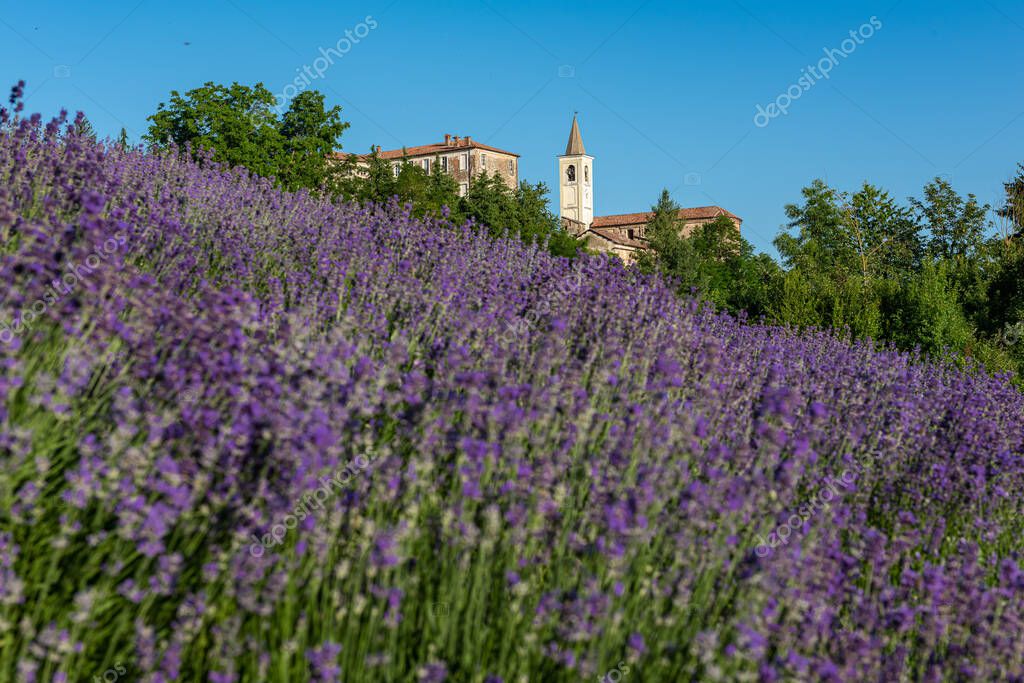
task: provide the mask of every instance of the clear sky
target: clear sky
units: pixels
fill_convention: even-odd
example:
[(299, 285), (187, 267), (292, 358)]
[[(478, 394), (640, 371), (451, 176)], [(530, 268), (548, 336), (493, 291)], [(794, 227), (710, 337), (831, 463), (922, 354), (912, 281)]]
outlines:
[[(464, 135), (521, 154), (520, 177), (554, 186), (557, 155), (564, 150), (573, 112), (578, 110), (587, 151), (595, 157), (595, 206), (598, 215), (647, 210), (665, 186), (683, 206), (720, 205), (745, 218), (744, 232), (757, 248), (775, 254), (770, 242), (785, 219), (783, 205), (798, 200), (801, 188), (820, 176), (839, 188), (854, 189), (867, 179), (905, 200), (936, 175), (950, 176), (956, 188), (994, 204), (1024, 152), (1024, 8), (1022, 0), (886, 0), (878, 2), (599, 0), (500, 0), (454, 1), (378, 0), (274, 3), (219, 0), (65, 2), (0, 0), (0, 76), (4, 87), (23, 77), (28, 83), (27, 109), (50, 115), (62, 107), (85, 111), (101, 135), (115, 135), (123, 125), (136, 141), (146, 129), (146, 118), (172, 89), (185, 90), (208, 81), (262, 83), (278, 94), (308, 65), (312, 82), (352, 125), (341, 140), (346, 151), (365, 151), (374, 143), (388, 149), (440, 141), (445, 133)], [(321, 77), (313, 71), (322, 50), (336, 50)], [(795, 96), (784, 115), (773, 107), (755, 121), (759, 106), (787, 105), (787, 89)], [(830, 68), (824, 65), (825, 50), (833, 50)]]

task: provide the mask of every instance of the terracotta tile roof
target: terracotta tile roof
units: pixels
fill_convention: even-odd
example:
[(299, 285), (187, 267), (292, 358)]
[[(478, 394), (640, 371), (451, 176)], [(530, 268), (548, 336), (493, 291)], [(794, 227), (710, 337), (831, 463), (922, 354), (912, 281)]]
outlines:
[(638, 249), (646, 249), (648, 245), (646, 242), (634, 239), (625, 238), (617, 235), (613, 229), (591, 228), (589, 231), (618, 245), (630, 247)]
[[(469, 138), (461, 138), (457, 145), (453, 140), (450, 145), (443, 142), (432, 144), (408, 147), (401, 149), (379, 151), (379, 156), (386, 160), (397, 160), (405, 156), (412, 157), (435, 156), (473, 149), (479, 149), (517, 157), (521, 156), (512, 152), (478, 142)], [(343, 152), (336, 152), (332, 156), (339, 159), (355, 156), (361, 159), (368, 159), (372, 154), (357, 154), (353, 155)]]
[[(644, 213), (621, 214), (595, 217), (592, 226), (598, 228), (643, 224), (649, 223), (653, 216), (653, 212), (642, 212)], [(738, 219), (739, 217), (726, 210), (716, 206), (707, 206), (703, 207), (687, 208), (680, 209), (678, 216), (682, 220), (688, 220), (711, 219), (723, 215)]]

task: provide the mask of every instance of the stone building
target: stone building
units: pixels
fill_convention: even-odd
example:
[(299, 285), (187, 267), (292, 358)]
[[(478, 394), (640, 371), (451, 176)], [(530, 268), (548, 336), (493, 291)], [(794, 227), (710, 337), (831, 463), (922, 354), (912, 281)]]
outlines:
[[(397, 176), (404, 159), (425, 169), (428, 173), (434, 171), (434, 165), (439, 163), (442, 169), (451, 174), (459, 185), (460, 197), (466, 194), (473, 178), (486, 171), (490, 175), (497, 175), (512, 189), (518, 188), (518, 177), (519, 155), (514, 153), (474, 141), (469, 135), (464, 137), (445, 135), (444, 142), (384, 151), (377, 147), (376, 151), (380, 158), (391, 163)], [(352, 155), (338, 152), (333, 156), (339, 160), (355, 156), (358, 166), (365, 168), (372, 154)]]
[[(588, 248), (614, 254), (627, 261), (632, 260), (640, 250), (647, 248), (646, 226), (653, 216), (652, 212), (594, 216), (594, 158), (586, 153), (577, 119), (574, 117), (565, 153), (558, 156), (560, 216), (563, 226), (573, 235), (584, 240)], [(743, 220), (720, 206), (681, 208), (678, 216), (682, 235), (688, 235), (699, 225), (710, 222), (723, 215), (729, 217), (739, 229)]]

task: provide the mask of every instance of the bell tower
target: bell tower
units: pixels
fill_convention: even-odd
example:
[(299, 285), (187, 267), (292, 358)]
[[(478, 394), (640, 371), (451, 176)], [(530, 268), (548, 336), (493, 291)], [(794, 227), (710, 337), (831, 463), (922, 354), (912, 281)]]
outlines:
[(593, 204), (593, 157), (587, 155), (583, 143), (576, 115), (574, 116), (565, 154), (558, 157), (559, 167), (559, 183), (560, 217), (581, 223), (580, 231), (588, 229), (593, 222), (594, 213)]

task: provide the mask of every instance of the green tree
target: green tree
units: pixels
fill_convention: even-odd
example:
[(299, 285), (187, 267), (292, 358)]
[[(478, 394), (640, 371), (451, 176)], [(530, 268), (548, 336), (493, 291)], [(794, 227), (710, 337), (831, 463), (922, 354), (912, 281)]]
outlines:
[(753, 249), (741, 236), (737, 225), (728, 216), (720, 216), (710, 222), (694, 227), (689, 235), (682, 238), (688, 258), (685, 262), (686, 270), (679, 274), (688, 285), (697, 289), (703, 297), (723, 308), (732, 308), (746, 275), (743, 264), (753, 256)]
[(474, 178), (470, 185), (463, 204), (467, 216), (486, 227), (495, 235), (503, 235), (513, 232), (512, 217), (517, 213), (513, 193), (498, 176), (491, 176), (485, 172)]
[(802, 328), (821, 326), (823, 317), (818, 308), (820, 301), (820, 293), (813, 289), (809, 280), (799, 269), (793, 268), (783, 273), (769, 307), (769, 316), (773, 321)]
[[(780, 322), (847, 329), (856, 337), (879, 337), (883, 332), (882, 298), (900, 282), (910, 279), (920, 265), (924, 250), (918, 225), (911, 210), (898, 204), (887, 192), (867, 183), (851, 196), (817, 180), (802, 191), (804, 203), (788, 205), (785, 210), (790, 222), (774, 242), (790, 271), (783, 282), (780, 301), (772, 307)], [(812, 299), (808, 304), (797, 302), (793, 297), (806, 295)], [(791, 313), (800, 319), (786, 317)]]
[(280, 134), (283, 139), (283, 154), (286, 158), (277, 174), (285, 186), (291, 188), (321, 188), (333, 170), (328, 160), (336, 148), (338, 140), (350, 124), (340, 121), (341, 108), (336, 106), (328, 110), (324, 106), (324, 96), (316, 90), (300, 92), (291, 102), (288, 110), (283, 114), (279, 126)]
[[(437, 216), (445, 216), (450, 220), (457, 223), (464, 221), (458, 191), (458, 185), (453, 177), (440, 169), (438, 165), (432, 164), (432, 172), (428, 173), (423, 167), (404, 157), (398, 167), (398, 175), (394, 176), (394, 167), (391, 168), (393, 183), (391, 190), (395, 196), (412, 205), (413, 213), (418, 216), (430, 215)], [(381, 178), (380, 187), (386, 187), (387, 183)]]
[(689, 249), (682, 237), (682, 226), (679, 219), (679, 205), (672, 199), (668, 190), (664, 188), (658, 201), (652, 208), (652, 216), (646, 225), (646, 236), (648, 243), (648, 249), (637, 256), (637, 267), (646, 272), (653, 272), (657, 271), (678, 277), (680, 273), (688, 269), (692, 257)]
[(98, 139), (94, 128), (91, 123), (82, 112), (78, 112), (70, 127), (70, 134), (77, 137), (85, 138), (94, 142)]
[(920, 229), (911, 209), (901, 206), (887, 192), (865, 182), (861, 189), (851, 197), (849, 204), (845, 209), (862, 278), (878, 277), (903, 279), (920, 268), (924, 247), (920, 234)]
[[(730, 290), (727, 302), (730, 309), (734, 311), (745, 311), (752, 317), (770, 316), (772, 303), (781, 287), (783, 272), (777, 262), (766, 253), (752, 253), (739, 261), (735, 283)], [(751, 253), (753, 248), (748, 244)]]
[[(870, 331), (870, 326), (860, 322), (862, 309), (871, 309), (871, 303), (865, 295), (865, 268), (858, 252), (862, 239), (858, 241), (848, 195), (830, 187), (820, 180), (816, 180), (802, 191), (803, 203), (786, 205), (785, 212), (790, 221), (774, 242), (787, 269), (779, 299), (771, 305), (778, 322), (803, 326), (849, 328), (855, 334)], [(859, 293), (859, 299), (852, 296), (852, 292)]]
[[(392, 164), (382, 158), (377, 147), (373, 147), (369, 155), (360, 162), (358, 170), (353, 166), (352, 171), (345, 174), (344, 186), (343, 190), (346, 197), (363, 203), (370, 202), (383, 202), (397, 195), (397, 181)], [(349, 164), (357, 163), (354, 157), (349, 157)]]
[[(427, 186), (427, 201), (430, 207), (439, 212), (442, 207), (448, 207), (450, 212), (459, 209), (459, 184), (452, 175), (441, 167), (441, 160), (439, 156), (430, 161), (430, 181)], [(462, 220), (462, 214), (457, 217)]]
[(973, 194), (969, 194), (966, 200), (956, 193), (948, 181), (939, 176), (924, 187), (922, 199), (911, 198), (910, 203), (917, 213), (919, 221), (928, 230), (930, 237), (928, 248), (933, 256), (944, 259), (959, 260), (969, 260), (977, 257), (984, 241), (989, 205), (981, 205)]
[(276, 178), (285, 189), (320, 188), (331, 173), (328, 156), (337, 146), (338, 138), (349, 125), (340, 120), (340, 106), (324, 110), (322, 95), (314, 91), (303, 92), (294, 99), (281, 118), (274, 112), (275, 96), (260, 83), (252, 87), (235, 83), (225, 86), (209, 82), (184, 94), (172, 90), (169, 104), (160, 103), (156, 113), (149, 117), (150, 126), (143, 140), (158, 150), (173, 144), (180, 148), (191, 147), (192, 151), (209, 150), (216, 161), (242, 166), (259, 175)]
[(849, 215), (845, 208), (847, 201), (846, 195), (828, 186), (822, 180), (816, 180), (802, 191), (804, 204), (790, 204), (785, 207), (785, 212), (790, 221), (787, 226), (788, 232), (779, 233), (774, 243), (782, 258), (783, 265), (788, 268), (800, 268), (808, 272), (829, 272), (845, 276), (858, 269), (856, 256), (855, 241), (849, 231)]
[(562, 228), (560, 220), (548, 208), (548, 189), (545, 183), (541, 182), (534, 184), (522, 181), (514, 192), (519, 236), (526, 241), (546, 244), (549, 251), (555, 255), (572, 257), (576, 255), (580, 247), (579, 242)]
[(452, 176), (444, 170), (439, 155), (431, 161), (425, 202), (428, 211), (435, 214), (442, 214), (447, 211), (448, 218), (454, 223), (460, 223), (466, 219), (462, 212), (458, 184)]
[(530, 184), (524, 181), (515, 189), (510, 188), (500, 175), (485, 172), (474, 178), (461, 204), (462, 213), (487, 229), (493, 236), (508, 235), (529, 243), (544, 244), (548, 250), (557, 255), (574, 256), (579, 248), (576, 240), (561, 228), (558, 218), (552, 214), (548, 208), (546, 185), (542, 183)]
[(918, 347), (927, 353), (935, 355), (946, 349), (962, 352), (970, 348), (975, 341), (974, 331), (957, 299), (950, 275), (950, 262), (941, 260), (926, 262), (917, 274), (893, 290), (884, 298), (885, 322), (885, 338), (895, 342), (899, 347), (907, 349)]
[(886, 192), (868, 183), (852, 196), (829, 187), (819, 179), (802, 191), (805, 203), (788, 205), (785, 210), (790, 220), (787, 229), (797, 234), (781, 233), (774, 242), (786, 266), (802, 268), (805, 272), (829, 275), (836, 280), (858, 277), (864, 286), (869, 286), (874, 277), (904, 277), (919, 267), (923, 252), (920, 230), (911, 210), (901, 206)]
[(990, 258), (992, 250), (985, 236), (988, 225), (987, 214), (990, 208), (987, 204), (979, 204), (975, 196), (970, 193), (963, 199), (945, 179), (937, 177), (923, 188), (923, 199), (910, 198), (910, 202), (917, 214), (919, 221), (929, 233), (928, 252), (934, 260), (949, 262), (946, 272), (952, 286), (952, 291), (963, 306), (968, 318), (976, 319), (986, 307), (986, 281), (993, 265)]
[(683, 223), (679, 218), (679, 207), (664, 189), (646, 228), (649, 248), (638, 256), (638, 266), (646, 272), (659, 271), (674, 278), (684, 294), (696, 290), (698, 296), (720, 307), (757, 316), (767, 313), (772, 288), (777, 286), (780, 272), (776, 263), (766, 255), (755, 256), (753, 248), (741, 235), (738, 227), (730, 217), (724, 215), (695, 227), (686, 236)]
[(998, 336), (1008, 325), (1012, 326), (1024, 321), (1024, 244), (1015, 239), (1000, 245), (998, 267), (992, 277), (986, 284), (986, 316), (982, 323), (984, 328), (990, 335)]
[(1024, 163), (1019, 163), (1016, 176), (1005, 184), (1006, 202), (996, 213), (1001, 217), (1007, 219), (1010, 223), (1014, 233), (1021, 233), (1024, 229)]

